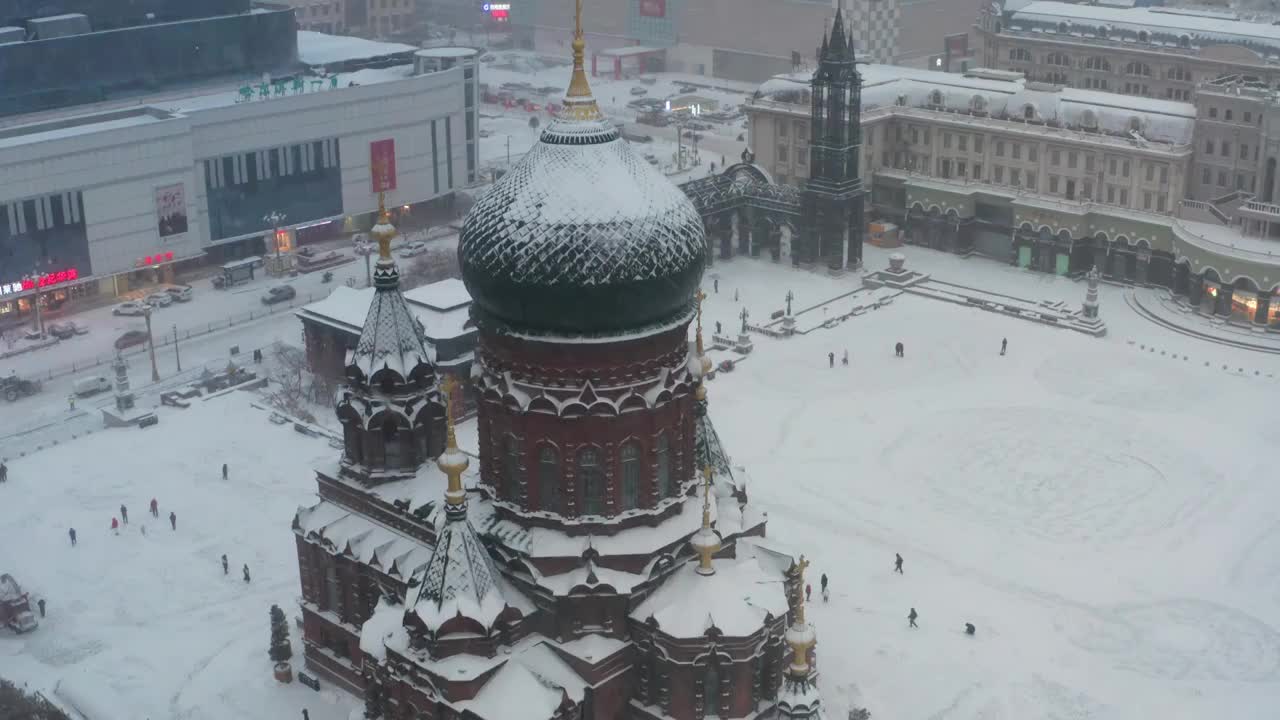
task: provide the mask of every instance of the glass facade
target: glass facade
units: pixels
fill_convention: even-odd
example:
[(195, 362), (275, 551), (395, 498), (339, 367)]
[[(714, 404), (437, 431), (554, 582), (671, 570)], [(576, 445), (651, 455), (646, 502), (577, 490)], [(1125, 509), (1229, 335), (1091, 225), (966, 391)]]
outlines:
[(0, 205), (0, 284), (14, 283), (33, 273), (48, 274), (74, 269), (79, 277), (89, 277), (92, 273), (81, 191), (73, 191), (14, 201)]
[(203, 160), (208, 200), (210, 238), (215, 241), (260, 233), (272, 227), (262, 219), (273, 211), (285, 213), (289, 225), (340, 215), (342, 211), (341, 176), (338, 139), (320, 140)]
[(653, 0), (628, 0), (627, 28), (629, 37), (646, 46), (667, 47), (675, 45), (677, 41), (675, 23), (673, 18), (682, 0), (667, 0), (660, 2)]

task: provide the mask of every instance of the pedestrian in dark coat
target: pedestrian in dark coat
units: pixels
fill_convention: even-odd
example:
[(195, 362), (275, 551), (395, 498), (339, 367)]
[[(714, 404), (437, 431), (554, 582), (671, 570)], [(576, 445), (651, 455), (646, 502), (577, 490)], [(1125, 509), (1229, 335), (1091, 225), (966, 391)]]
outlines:
[(245, 583), (250, 583), (250, 573), (246, 563), (244, 564), (242, 569), (243, 577)]
[(150, 512), (154, 517), (158, 518), (158, 502), (154, 497), (150, 502)]
[(227, 481), (228, 478), (228, 466), (225, 462), (222, 466), (222, 478)]
[(224, 575), (227, 575), (229, 570), (228, 563), (228, 559), (226, 554), (222, 554), (221, 559), (222, 566), (224, 571)]
[(44, 598), (40, 598), (37, 602), (37, 604), (41, 618), (46, 617), (46, 602)]
[(965, 623), (965, 633), (970, 636), (974, 636), (976, 633), (976, 627), (971, 623)]
[(847, 349), (845, 349), (842, 358), (842, 366), (849, 366), (849, 354)]
[(0, 483), (7, 482), (7, 465), (3, 463), (0, 463)]
[(1002, 338), (1001, 348), (1000, 355), (1005, 355), (1007, 350), (1007, 338)]
[(904, 574), (903, 569), (903, 557), (899, 554), (895, 553), (895, 564), (894, 571), (900, 574)]
[(715, 325), (716, 329), (716, 334), (718, 335), (722, 334), (722, 325), (720, 321), (716, 321)]
[(718, 290), (719, 284), (718, 278), (714, 278), (713, 280), (714, 292), (718, 294)]
[(829, 361), (829, 367), (833, 368), (834, 366), (834, 355), (833, 351), (828, 353)]
[(308, 710), (303, 708), (302, 712), (303, 720), (310, 720)]
[(70, 542), (72, 547), (75, 547), (77, 543), (77, 537), (76, 532), (74, 528), (70, 528), (68, 532), (69, 534)]
[(176, 531), (176, 516), (175, 512), (171, 511), (169, 515), (169, 519), (171, 524), (171, 530)]
[(827, 576), (824, 572), (820, 578), (820, 585), (822, 590), (825, 591), (828, 586), (828, 580)]
[(913, 606), (910, 610), (908, 617), (909, 621), (909, 628), (918, 628), (916, 621), (918, 614)]
[(895, 355), (898, 357), (904, 357), (904, 345), (901, 341), (895, 344)]
[(806, 583), (805, 590), (806, 602), (809, 601), (811, 593), (811, 585)]
[(128, 525), (128, 519), (127, 508), (123, 503), (120, 508), (121, 517), (124, 525)]

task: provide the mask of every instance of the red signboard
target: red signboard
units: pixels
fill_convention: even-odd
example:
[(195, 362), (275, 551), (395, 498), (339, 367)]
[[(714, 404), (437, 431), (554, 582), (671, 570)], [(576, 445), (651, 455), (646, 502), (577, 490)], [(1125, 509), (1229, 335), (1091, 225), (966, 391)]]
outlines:
[(666, 10), (666, 0), (639, 0), (639, 15), (647, 17), (664, 18)]
[(78, 269), (71, 268), (41, 275), (35, 278), (29, 277), (23, 279), (19, 282), (0, 284), (0, 295), (6, 295), (14, 293), (53, 286), (73, 281), (78, 279)]
[(372, 188), (373, 193), (396, 190), (396, 173), (394, 139), (385, 139), (372, 142), (370, 146), (370, 161)]

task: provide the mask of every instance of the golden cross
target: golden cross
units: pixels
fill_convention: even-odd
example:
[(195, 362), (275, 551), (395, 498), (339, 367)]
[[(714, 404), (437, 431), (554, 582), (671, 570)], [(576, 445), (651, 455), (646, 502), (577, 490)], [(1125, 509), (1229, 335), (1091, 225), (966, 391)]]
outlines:
[(447, 449), (453, 450), (457, 448), (456, 437), (453, 416), (453, 391), (457, 382), (451, 374), (445, 374), (441, 382), (442, 389), (445, 395), (444, 399), (446, 416), (447, 436)]
[(575, 37), (579, 38), (583, 36), (582, 23), (582, 18), (583, 4), (582, 0), (576, 0), (575, 21)]

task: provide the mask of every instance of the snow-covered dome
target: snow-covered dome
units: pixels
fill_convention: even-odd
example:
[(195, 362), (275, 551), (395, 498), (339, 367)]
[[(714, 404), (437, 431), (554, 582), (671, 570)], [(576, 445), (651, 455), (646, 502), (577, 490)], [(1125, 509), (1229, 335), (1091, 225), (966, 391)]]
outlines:
[(466, 219), (458, 248), (463, 277), (482, 322), (486, 314), (519, 330), (562, 335), (602, 334), (626, 331), (669, 320), (689, 311), (703, 270), (705, 238), (700, 216), (684, 193), (635, 152), (612, 124), (603, 118), (589, 92), (578, 54), (580, 39), (575, 39), (575, 69), (563, 112), (547, 126), (530, 152), (477, 202)]

